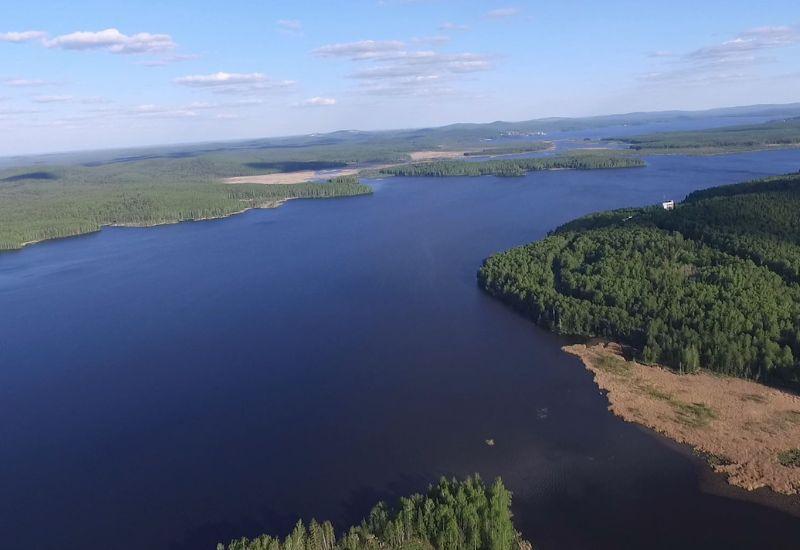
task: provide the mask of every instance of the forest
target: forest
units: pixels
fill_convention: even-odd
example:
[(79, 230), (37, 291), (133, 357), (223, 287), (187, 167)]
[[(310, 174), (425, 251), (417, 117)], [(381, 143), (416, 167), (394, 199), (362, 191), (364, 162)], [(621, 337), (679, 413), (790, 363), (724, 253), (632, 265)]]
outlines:
[(542, 151), (550, 149), (553, 145), (552, 142), (543, 142), (534, 142), (527, 144), (521, 144), (510, 146), (501, 146), (490, 148), (486, 148), (478, 150), (465, 152), (463, 156), (482, 156), (505, 155), (530, 153)]
[(612, 339), (633, 347), (642, 362), (662, 364), (686, 373), (704, 369), (776, 385), (800, 387), (800, 183), (800, 173), (695, 192), (669, 212), (659, 206), (597, 213), (563, 225), (543, 240), (489, 257), (477, 273), (480, 286), (544, 327), (561, 334)]
[(429, 487), (426, 493), (402, 498), (394, 508), (384, 503), (377, 504), (360, 524), (351, 528), (338, 537), (331, 523), (312, 520), (307, 526), (299, 520), (292, 532), (283, 538), (264, 534), (254, 539), (243, 538), (226, 544), (219, 543), (216, 550), (376, 550), (381, 549), (404, 550), (531, 550), (531, 545), (521, 539), (512, 522), (511, 495), (499, 478), (488, 487), (477, 475), (462, 481), (443, 478), (435, 485)]
[(640, 159), (617, 155), (575, 154), (553, 157), (509, 159), (480, 162), (455, 161), (449, 160), (417, 163), (388, 167), (381, 170), (382, 174), (397, 176), (424, 177), (476, 176), (491, 175), (505, 177), (518, 177), (532, 171), (555, 170), (568, 169), (581, 170), (644, 167), (645, 163)]
[(619, 139), (629, 144), (631, 149), (649, 154), (660, 153), (716, 154), (800, 146), (800, 118), (789, 118), (760, 124), (734, 126), (714, 129), (678, 132), (666, 132), (642, 135)]
[(259, 165), (248, 156), (219, 159), (207, 156), (185, 158), (139, 160), (87, 166), (41, 166), (0, 171), (0, 250), (17, 249), (30, 242), (72, 236), (99, 230), (104, 225), (148, 226), (165, 223), (221, 217), (255, 207), (274, 206), (284, 200), (298, 198), (326, 198), (368, 194), (373, 191), (354, 176), (335, 178), (325, 183), (307, 183), (287, 185), (268, 185), (250, 184), (228, 185), (218, 182), (221, 177), (296, 168), (298, 163), (283, 163), (267, 166)]

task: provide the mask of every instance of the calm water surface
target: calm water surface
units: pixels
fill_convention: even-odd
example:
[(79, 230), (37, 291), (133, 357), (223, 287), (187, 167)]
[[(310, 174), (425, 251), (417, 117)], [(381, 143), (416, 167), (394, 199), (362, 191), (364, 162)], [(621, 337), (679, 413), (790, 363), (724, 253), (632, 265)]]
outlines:
[(420, 490), (443, 474), (502, 476), (514, 492), (518, 527), (542, 549), (623, 548), (796, 548), (800, 527), (797, 500), (731, 489), (683, 449), (614, 418), (580, 362), (560, 351), (563, 340), (540, 330), (479, 292), (474, 273), (486, 255), (541, 237), (557, 225), (590, 211), (676, 199), (698, 188), (800, 169), (800, 150), (719, 157), (656, 157), (645, 170), (537, 173), (523, 178), (396, 179), (377, 182), (374, 196), (324, 201), (294, 201), (276, 210), (256, 211), (224, 220), (144, 229), (108, 229), (93, 235), (38, 245), (0, 257), (0, 542), (4, 548), (57, 549), (200, 549), (237, 535), (288, 530), (297, 516), (333, 519), (341, 527), (362, 517), (376, 500)]

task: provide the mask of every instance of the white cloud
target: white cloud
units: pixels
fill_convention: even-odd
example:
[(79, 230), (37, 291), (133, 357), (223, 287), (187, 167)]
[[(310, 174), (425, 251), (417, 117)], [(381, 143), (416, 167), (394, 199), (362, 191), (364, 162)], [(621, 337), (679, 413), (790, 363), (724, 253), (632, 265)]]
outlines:
[(520, 15), (521, 11), (517, 8), (513, 7), (508, 7), (504, 8), (500, 8), (491, 10), (487, 12), (486, 17), (492, 19), (504, 19), (514, 17)]
[(44, 39), (47, 35), (47, 33), (40, 31), (32, 31), (10, 32), (0, 33), (0, 42), (21, 43)]
[(800, 43), (800, 32), (796, 27), (782, 26), (775, 26), (771, 27), (761, 27), (748, 30), (741, 33), (732, 39), (716, 45), (700, 48), (691, 52), (685, 56), (685, 60), (698, 62), (727, 63), (741, 61), (747, 62), (752, 61), (757, 53), (767, 50), (789, 46)]
[(125, 35), (115, 28), (110, 28), (99, 31), (81, 31), (58, 36), (44, 41), (45, 46), (49, 48), (56, 48), (70, 50), (91, 50), (96, 49), (103, 50), (116, 54), (160, 53), (174, 49), (176, 45), (170, 35), (164, 34), (139, 33), (132, 35)]
[(276, 23), (279, 30), (285, 34), (299, 35), (303, 35), (303, 27), (301, 21), (293, 19), (279, 19)]
[(459, 74), (489, 70), (493, 67), (488, 56), (470, 53), (450, 54), (443, 54), (435, 52), (423, 51), (407, 53), (404, 55), (395, 57), (392, 62), (359, 70), (348, 75), (352, 78), (363, 79), (379, 79), (412, 76), (441, 76), (448, 73), (453, 74)]
[(378, 41), (372, 40), (364, 40), (355, 42), (332, 44), (323, 46), (314, 50), (312, 54), (322, 57), (344, 57), (356, 60), (361, 60), (378, 58), (393, 53), (401, 51), (405, 48), (405, 44), (401, 41), (391, 40)]
[(454, 22), (444, 22), (439, 25), (438, 29), (442, 31), (466, 31), (471, 30), (469, 26), (462, 24), (452, 23)]
[(264, 74), (256, 72), (254, 73), (236, 73), (218, 72), (205, 75), (191, 75), (182, 77), (175, 79), (175, 83), (182, 85), (193, 87), (221, 87), (260, 83), (266, 82), (268, 79)]
[(71, 103), (89, 105), (107, 104), (111, 102), (108, 99), (96, 96), (84, 97), (76, 97), (71, 95), (53, 94), (44, 94), (31, 97), (31, 101), (42, 104), (57, 103)]
[(175, 84), (194, 88), (211, 90), (217, 93), (244, 94), (253, 94), (290, 88), (296, 83), (290, 80), (274, 80), (261, 73), (238, 73), (219, 72), (205, 75), (190, 75), (174, 79)]
[(336, 99), (332, 98), (320, 97), (313, 97), (295, 104), (297, 106), (305, 107), (328, 106), (332, 106), (337, 103)]
[(176, 54), (157, 59), (136, 62), (137, 65), (148, 67), (163, 67), (171, 64), (188, 61), (199, 59), (201, 57), (196, 54)]
[(2, 82), (7, 86), (14, 87), (38, 87), (47, 86), (55, 84), (55, 82), (45, 80), (37, 79), (13, 78), (2, 80)]
[(416, 44), (428, 44), (435, 47), (436, 46), (444, 44), (451, 40), (449, 36), (441, 35), (436, 35), (432, 36), (415, 37), (410, 40)]
[(193, 108), (191, 106), (183, 107), (174, 107), (162, 106), (151, 104), (142, 104), (129, 109), (124, 113), (133, 117), (150, 118), (189, 118), (198, 116), (197, 107)]
[(738, 82), (757, 78), (759, 66), (775, 61), (767, 52), (800, 44), (800, 31), (797, 27), (787, 26), (774, 26), (750, 29), (740, 33), (731, 39), (713, 45), (702, 47), (681, 55), (677, 55), (670, 52), (656, 52), (648, 56), (652, 58), (664, 58), (663, 64), (659, 69), (640, 76), (641, 81), (647, 83), (657, 83), (672, 82), (683, 85), (702, 85), (712, 83)]
[(37, 114), (41, 112), (40, 110), (36, 109), (27, 109), (10, 108), (6, 109), (0, 109), (0, 116), (7, 117), (11, 117), (19, 115), (24, 115)]
[(63, 103), (73, 101), (74, 97), (70, 95), (41, 95), (35, 96), (31, 100), (37, 103)]
[[(347, 75), (359, 82), (358, 90), (364, 93), (382, 95), (420, 95), (424, 94), (437, 95), (456, 93), (455, 83), (459, 80), (465, 80), (464, 75), (490, 70), (494, 67), (490, 56), (466, 52), (460, 53), (445, 53), (428, 50), (415, 50), (402, 41), (374, 40), (365, 40), (357, 42), (333, 44), (319, 48), (312, 53), (316, 55), (329, 58), (344, 58), (358, 64), (359, 68)], [(429, 42), (434, 46), (442, 41), (438, 37), (411, 39), (409, 43)]]

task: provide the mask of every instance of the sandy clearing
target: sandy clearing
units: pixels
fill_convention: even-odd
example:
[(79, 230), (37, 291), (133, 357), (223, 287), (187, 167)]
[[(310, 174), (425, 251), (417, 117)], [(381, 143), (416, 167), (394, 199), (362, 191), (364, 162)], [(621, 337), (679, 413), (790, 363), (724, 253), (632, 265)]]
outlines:
[(226, 184), (239, 184), (248, 183), (268, 185), (281, 184), (296, 184), (319, 180), (325, 180), (340, 176), (355, 175), (361, 170), (357, 168), (351, 169), (328, 170), (318, 171), (303, 171), (276, 173), (259, 175), (226, 178), (221, 181)]
[(448, 159), (465, 157), (464, 156), (465, 151), (417, 151), (409, 153), (409, 155), (412, 161), (418, 161), (442, 159)]
[[(367, 165), (354, 168), (337, 169), (314, 171), (309, 170), (303, 171), (275, 173), (227, 178), (223, 179), (221, 183), (230, 184), (243, 184), (247, 183), (267, 185), (284, 184), (298, 184), (313, 181), (325, 180), (339, 176), (355, 175), (364, 170), (377, 170), (405, 163), (389, 164)], [(464, 151), (416, 151), (409, 154), (411, 161), (422, 161), (453, 158), (460, 158), (464, 157)]]
[(778, 459), (779, 453), (800, 447), (800, 397), (746, 380), (716, 376), (708, 373), (681, 375), (664, 368), (643, 365), (624, 359), (620, 345), (612, 344), (568, 345), (564, 350), (581, 358), (587, 369), (591, 371), (598, 386), (608, 392), (609, 410), (626, 421), (639, 423), (681, 443), (686, 443), (705, 454), (715, 471), (726, 474), (729, 483), (751, 490), (766, 486), (783, 494), (797, 494), (800, 490), (800, 467), (783, 466)]

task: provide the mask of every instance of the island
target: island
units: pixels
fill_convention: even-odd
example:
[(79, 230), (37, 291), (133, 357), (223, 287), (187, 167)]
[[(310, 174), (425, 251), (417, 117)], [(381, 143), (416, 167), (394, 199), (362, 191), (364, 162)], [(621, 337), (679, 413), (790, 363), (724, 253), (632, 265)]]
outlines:
[(536, 158), (520, 158), (480, 162), (458, 161), (441, 161), (406, 164), (383, 168), (380, 173), (393, 176), (418, 177), (484, 176), (489, 175), (508, 177), (519, 177), (533, 171), (558, 170), (580, 170), (634, 168), (647, 166), (644, 161), (637, 158), (613, 154), (573, 154)]
[[(614, 412), (699, 448), (719, 471), (728, 473), (730, 482), (752, 489), (764, 485), (788, 494), (800, 492), (800, 401), (794, 393), (800, 385), (800, 219), (800, 173), (692, 192), (683, 202), (598, 213), (562, 225), (543, 240), (489, 257), (478, 272), (479, 286), (544, 327), (558, 333), (596, 339), (586, 345), (567, 348), (584, 359), (610, 397)], [(765, 390), (763, 384), (786, 390)]]
[(511, 495), (498, 477), (488, 488), (477, 474), (462, 481), (442, 478), (437, 485), (430, 486), (424, 495), (418, 494), (400, 500), (394, 508), (380, 502), (358, 526), (353, 526), (338, 538), (331, 523), (312, 520), (308, 526), (299, 520), (292, 532), (283, 538), (264, 534), (253, 539), (243, 538), (225, 544), (219, 543), (216, 550), (376, 550), (382, 548), (402, 550), (452, 549), (532, 550), (532, 546), (514, 529), (511, 511)]

